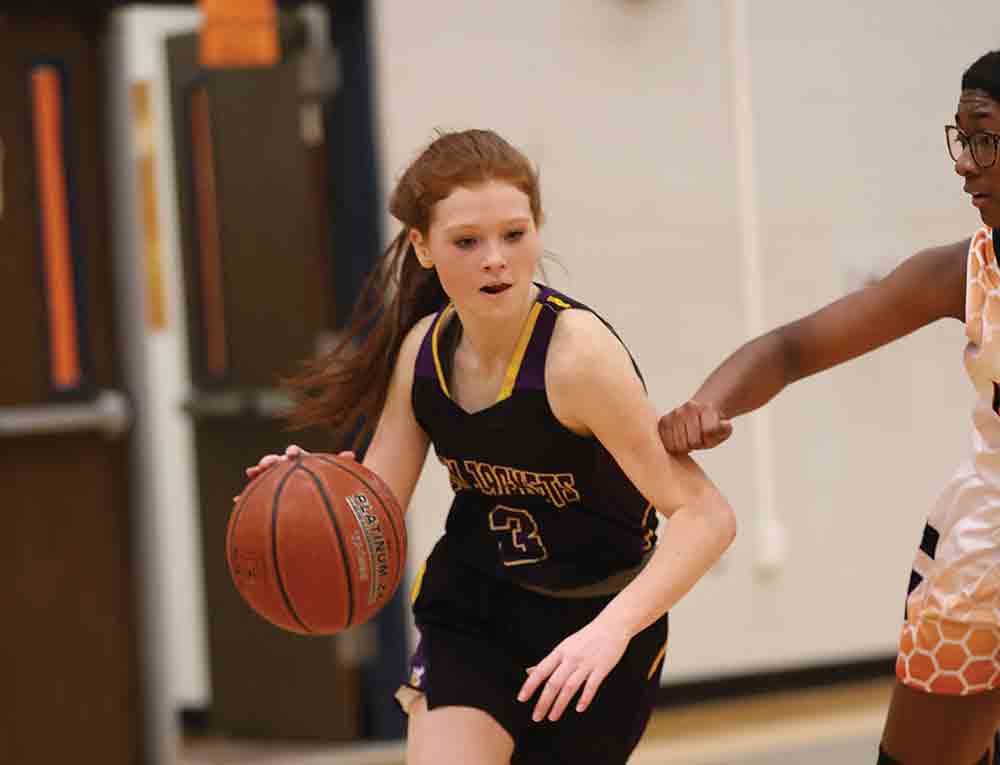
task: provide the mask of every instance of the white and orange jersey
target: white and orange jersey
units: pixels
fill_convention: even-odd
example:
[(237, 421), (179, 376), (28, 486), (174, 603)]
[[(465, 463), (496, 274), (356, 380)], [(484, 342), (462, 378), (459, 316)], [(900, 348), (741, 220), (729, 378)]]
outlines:
[(993, 231), (982, 227), (971, 240), (967, 263), (965, 368), (977, 394), (973, 412), (972, 456), (961, 464), (930, 513), (914, 563), (897, 663), (897, 677), (905, 684), (932, 693), (962, 695), (1000, 688), (1000, 414), (1000, 266), (997, 262)]
[(966, 306), (966, 333), (968, 341), (964, 356), (967, 373), (977, 393), (978, 399), (973, 415), (974, 429), (974, 451), (977, 456), (1000, 452), (1000, 418), (996, 417), (1000, 402), (1000, 300), (1000, 266), (997, 261), (994, 238), (990, 229), (985, 227), (977, 231), (970, 244), (967, 269)]

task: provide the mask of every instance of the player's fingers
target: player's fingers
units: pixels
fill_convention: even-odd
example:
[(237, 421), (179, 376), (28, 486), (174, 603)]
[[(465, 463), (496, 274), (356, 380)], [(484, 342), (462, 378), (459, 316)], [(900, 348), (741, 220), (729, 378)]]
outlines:
[(697, 415), (684, 418), (683, 422), (688, 449), (692, 449), (701, 448), (704, 444), (700, 425), (700, 421)]
[(344, 451), (338, 452), (337, 456), (346, 459), (357, 461), (356, 452), (348, 450), (349, 451)]
[(285, 448), (285, 456), (291, 459), (296, 459), (301, 456), (309, 453), (297, 445), (292, 444)]
[(558, 721), (574, 696), (583, 684), (586, 679), (589, 670), (582, 668), (572, 674), (563, 685), (550, 710), (548, 716), (549, 721)]
[(249, 478), (254, 478), (282, 458), (277, 455), (269, 454), (261, 458), (257, 465), (249, 467), (244, 471)]
[(607, 674), (606, 671), (593, 670), (588, 677), (585, 685), (577, 703), (576, 711), (582, 713), (588, 708)]
[(691, 446), (688, 440), (687, 433), (683, 417), (679, 416), (675, 418), (673, 428), (676, 453), (686, 453), (690, 451)]
[(711, 447), (717, 446), (729, 438), (733, 431), (732, 423), (728, 420), (722, 420), (719, 424), (718, 428), (713, 432), (708, 440), (709, 442), (707, 445)]
[(534, 709), (532, 716), (533, 721), (540, 722), (545, 718), (561, 690), (572, 673), (572, 669), (561, 664), (557, 670), (552, 673), (542, 690)]
[(560, 657), (558, 653), (553, 652), (541, 662), (532, 668), (528, 677), (525, 681), (520, 690), (517, 697), (519, 701), (523, 702), (531, 698), (538, 688), (552, 673), (559, 665)]
[(660, 417), (658, 424), (658, 430), (661, 441), (665, 449), (672, 452), (676, 450), (676, 446), (673, 433), (673, 422), (674, 412), (672, 411)]
[(699, 407), (697, 414), (701, 429), (703, 434), (709, 434), (713, 433), (719, 428), (720, 418), (718, 411), (712, 406), (703, 405)]

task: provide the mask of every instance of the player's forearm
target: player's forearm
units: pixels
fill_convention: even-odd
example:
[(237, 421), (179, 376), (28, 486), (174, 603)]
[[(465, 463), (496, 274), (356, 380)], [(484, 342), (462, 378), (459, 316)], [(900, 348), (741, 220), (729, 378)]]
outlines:
[(729, 418), (755, 410), (765, 404), (794, 379), (790, 345), (779, 329), (767, 333), (741, 346), (711, 373), (692, 398), (696, 401), (712, 405), (723, 418)]
[(712, 486), (695, 503), (678, 508), (670, 519), (655, 552), (642, 572), (609, 603), (598, 618), (615, 620), (631, 637), (644, 629), (673, 607), (718, 560), (734, 539), (736, 532), (735, 516), (727, 500)]

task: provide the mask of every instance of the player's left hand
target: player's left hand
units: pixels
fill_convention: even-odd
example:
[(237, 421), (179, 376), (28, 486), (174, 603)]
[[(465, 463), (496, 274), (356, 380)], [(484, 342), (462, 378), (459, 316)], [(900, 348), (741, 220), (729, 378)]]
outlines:
[(628, 645), (630, 637), (620, 625), (604, 621), (598, 617), (582, 629), (566, 638), (544, 659), (532, 668), (517, 697), (520, 702), (528, 701), (544, 683), (544, 687), (534, 708), (532, 719), (538, 723), (547, 716), (550, 721), (558, 721), (572, 699), (582, 686), (583, 690), (576, 705), (577, 713), (587, 709), (602, 682), (620, 660)]

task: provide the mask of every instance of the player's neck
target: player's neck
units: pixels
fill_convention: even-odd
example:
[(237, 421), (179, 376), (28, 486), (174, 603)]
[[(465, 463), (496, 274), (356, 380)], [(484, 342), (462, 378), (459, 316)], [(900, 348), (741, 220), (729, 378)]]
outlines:
[(512, 355), (523, 330), (525, 321), (536, 300), (539, 290), (533, 284), (527, 294), (527, 299), (523, 306), (515, 313), (518, 319), (506, 318), (493, 318), (474, 315), (459, 311), (459, 318), (462, 322), (462, 337), (460, 341), (458, 351), (464, 355), (469, 362), (484, 371), (497, 367), (506, 367)]

